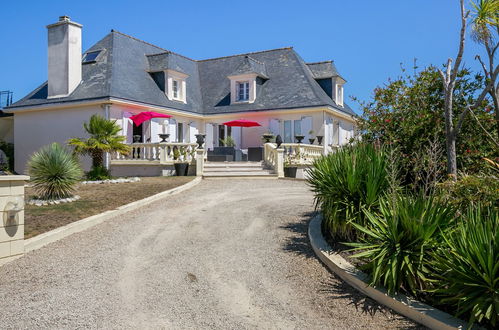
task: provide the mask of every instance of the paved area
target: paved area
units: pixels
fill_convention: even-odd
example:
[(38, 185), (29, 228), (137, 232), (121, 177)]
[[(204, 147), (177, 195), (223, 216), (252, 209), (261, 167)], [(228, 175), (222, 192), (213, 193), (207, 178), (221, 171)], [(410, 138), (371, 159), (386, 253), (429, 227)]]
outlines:
[(191, 190), (168, 198), (35, 251), (0, 268), (0, 328), (135, 328), (200, 329), (204, 328), (245, 329), (360, 329), (412, 328), (414, 324), (366, 299), (329, 273), (314, 256), (307, 239), (306, 231), (312, 210), (312, 196), (304, 182), (288, 180), (248, 179), (243, 180), (214, 179), (205, 180)]

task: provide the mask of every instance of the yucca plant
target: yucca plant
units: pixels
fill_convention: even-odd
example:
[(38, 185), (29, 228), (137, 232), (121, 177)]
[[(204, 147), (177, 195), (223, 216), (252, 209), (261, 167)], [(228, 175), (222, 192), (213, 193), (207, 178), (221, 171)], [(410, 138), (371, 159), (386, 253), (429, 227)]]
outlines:
[(308, 171), (308, 183), (315, 195), (315, 206), (323, 212), (324, 218), (324, 225), (333, 237), (344, 240), (351, 239), (355, 236), (351, 222), (364, 223), (364, 216), (361, 210), (363, 208), (369, 209), (377, 207), (379, 196), (387, 191), (389, 184), (387, 176), (387, 153), (382, 149), (378, 149), (369, 144), (358, 144), (351, 146), (346, 146), (334, 153), (329, 154), (316, 160), (313, 165)]
[(469, 320), (471, 324), (477, 321), (494, 329), (499, 323), (499, 212), (490, 208), (477, 207), (469, 207), (467, 214), (463, 215), (457, 229), (446, 233), (443, 238), (441, 248), (434, 252), (434, 267), (439, 283), (439, 287), (435, 292), (441, 303), (453, 305), (456, 309), (458, 315), (469, 315)]
[(104, 152), (117, 152), (121, 154), (126, 154), (130, 151), (130, 147), (123, 143), (126, 138), (120, 135), (121, 128), (117, 125), (115, 120), (110, 120), (94, 113), (91, 117), (88, 123), (86, 121), (83, 125), (84, 129), (91, 136), (87, 139), (77, 138), (71, 138), (67, 143), (73, 147), (76, 154), (90, 155), (92, 159), (92, 168), (95, 169), (104, 166)]
[(427, 278), (429, 262), (428, 253), (437, 247), (442, 229), (446, 228), (452, 223), (454, 212), (448, 207), (444, 206), (431, 197), (419, 196), (414, 197), (397, 195), (380, 201), (379, 213), (364, 209), (367, 224), (364, 226), (353, 222), (354, 227), (364, 234), (357, 243), (345, 243), (360, 252), (352, 257), (364, 258), (367, 262), (365, 268), (371, 272), (371, 285), (383, 285), (391, 293), (403, 291), (419, 296), (428, 285)]
[(28, 172), (35, 189), (40, 199), (50, 200), (71, 197), (76, 183), (81, 179), (83, 172), (76, 158), (58, 143), (54, 143), (45, 147), (34, 153), (28, 163)]

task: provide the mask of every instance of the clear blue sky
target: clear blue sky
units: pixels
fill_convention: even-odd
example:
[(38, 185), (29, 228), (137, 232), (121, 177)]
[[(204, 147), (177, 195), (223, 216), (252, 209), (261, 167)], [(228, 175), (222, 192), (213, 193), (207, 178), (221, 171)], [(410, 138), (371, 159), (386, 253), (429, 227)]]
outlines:
[[(373, 0), (276, 1), (272, 0), (232, 1), (136, 1), (123, 0), (119, 1), (24, 1), (13, 1), (2, 1), (0, 25), (0, 90), (13, 90), (15, 100), (22, 97), (46, 80), (47, 74), (46, 25), (57, 21), (59, 15), (69, 15), (71, 19), (83, 25), (83, 50), (88, 48), (102, 38), (112, 29), (128, 34), (194, 59), (202, 59), (282, 47), (293, 46), (306, 62), (311, 62), (333, 59), (342, 75), (346, 78), (345, 95), (354, 95), (363, 100), (369, 100), (375, 87), (400, 74), (400, 63), (405, 63), (406, 68), (412, 68), (413, 59), (417, 58), (420, 66), (444, 63), (449, 56), (456, 57), (459, 28), (459, 9), (458, 0)], [(482, 49), (468, 38), (464, 64), (476, 70), (480, 69), (473, 57)], [(358, 106), (350, 100), (350, 105), (357, 110)]]

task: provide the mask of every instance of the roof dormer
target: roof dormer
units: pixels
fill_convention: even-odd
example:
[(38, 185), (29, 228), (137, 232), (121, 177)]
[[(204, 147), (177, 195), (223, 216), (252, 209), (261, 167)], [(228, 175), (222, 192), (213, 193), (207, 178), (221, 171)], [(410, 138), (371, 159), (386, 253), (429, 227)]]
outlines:
[(262, 80), (267, 80), (268, 78), (266, 71), (265, 64), (258, 61), (248, 56), (245, 56), (240, 64), (232, 74), (228, 76), (230, 81), (231, 99), (231, 104), (244, 103), (254, 103), (256, 99), (257, 83)]
[(343, 107), (344, 105), (344, 87), (343, 87), (346, 82), (339, 74), (333, 61), (322, 61), (324, 62), (306, 63), (311, 72), (314, 78), (321, 87), (326, 93), (338, 106)]

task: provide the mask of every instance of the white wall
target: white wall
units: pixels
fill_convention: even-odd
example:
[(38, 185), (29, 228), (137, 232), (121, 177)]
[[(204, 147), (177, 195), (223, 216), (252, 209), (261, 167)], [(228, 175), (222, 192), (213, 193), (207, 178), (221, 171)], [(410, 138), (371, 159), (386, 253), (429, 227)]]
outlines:
[[(25, 173), (26, 169), (26, 164), (31, 155), (42, 147), (53, 142), (57, 142), (66, 145), (67, 140), (72, 137), (88, 137), (83, 128), (83, 123), (88, 120), (92, 114), (99, 114), (104, 116), (104, 110), (99, 106), (68, 109), (42, 111), (22, 112), (16, 112), (14, 118), (14, 133), (15, 155), (15, 170), (19, 173)], [(82, 164), (85, 170), (89, 169), (91, 163), (89, 157), (82, 157)]]

